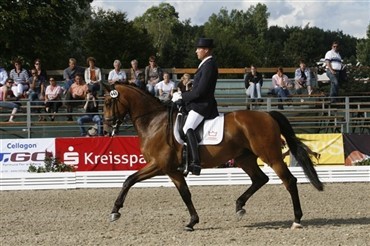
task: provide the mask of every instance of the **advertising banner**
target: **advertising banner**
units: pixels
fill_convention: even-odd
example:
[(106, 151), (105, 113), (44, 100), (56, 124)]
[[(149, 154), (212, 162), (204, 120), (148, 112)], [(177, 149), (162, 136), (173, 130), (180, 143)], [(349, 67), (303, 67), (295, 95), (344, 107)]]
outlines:
[(55, 154), (55, 142), (53, 138), (41, 139), (4, 139), (0, 140), (0, 173), (27, 172), (29, 167), (31, 164), (36, 167), (44, 166), (44, 162), (46, 155), (52, 158)]
[(344, 143), (345, 161), (345, 165), (355, 165), (360, 162), (365, 160), (370, 159), (370, 135), (360, 134), (362, 135), (356, 134), (344, 134)]
[[(308, 152), (313, 162), (317, 165), (344, 165), (344, 160), (343, 139), (342, 134), (338, 133), (333, 134), (297, 134), (297, 137), (300, 138), (305, 145)], [(298, 166), (298, 164), (294, 158), (290, 154), (288, 146), (282, 149), (282, 153), (286, 154), (284, 161), (290, 166)], [(257, 162), (261, 165), (264, 164), (259, 158)]]
[(56, 156), (64, 163), (70, 165), (74, 165), (77, 171), (102, 171), (125, 170), (138, 170), (147, 164), (146, 163), (140, 151), (140, 147), (139, 138), (135, 136), (123, 137), (103, 137), (89, 138), (85, 137), (81, 138), (58, 138), (55, 140), (56, 148)]

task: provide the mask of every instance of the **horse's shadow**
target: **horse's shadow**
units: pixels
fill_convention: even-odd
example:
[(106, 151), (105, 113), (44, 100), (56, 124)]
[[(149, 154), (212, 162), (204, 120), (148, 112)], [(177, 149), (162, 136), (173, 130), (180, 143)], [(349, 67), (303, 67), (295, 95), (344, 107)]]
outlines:
[[(320, 218), (304, 220), (302, 221), (302, 225), (305, 227), (312, 226), (317, 228), (318, 227), (334, 226), (338, 227), (348, 225), (369, 225), (370, 223), (370, 218), (366, 217), (363, 217), (359, 218), (350, 218), (330, 219)], [(244, 226), (242, 227), (251, 228), (256, 228), (260, 227), (266, 229), (276, 229), (284, 227), (290, 227), (293, 221), (289, 221), (285, 220), (286, 221), (270, 221), (266, 222), (252, 223)]]

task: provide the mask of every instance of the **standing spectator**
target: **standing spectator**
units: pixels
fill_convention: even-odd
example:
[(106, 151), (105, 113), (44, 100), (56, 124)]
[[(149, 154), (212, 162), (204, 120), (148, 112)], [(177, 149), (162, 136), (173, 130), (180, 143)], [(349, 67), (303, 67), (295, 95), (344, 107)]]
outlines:
[(142, 70), (139, 69), (138, 65), (138, 61), (134, 59), (134, 60), (131, 61), (131, 67), (129, 75), (129, 80), (128, 80), (130, 84), (134, 84), (140, 88), (144, 89), (145, 88), (142, 74)]
[(306, 89), (309, 96), (312, 92), (311, 81), (311, 74), (310, 70), (306, 65), (306, 64), (304, 60), (300, 60), (300, 67), (295, 70), (295, 89), (298, 94), (302, 94), (302, 91)]
[(21, 59), (17, 58), (13, 61), (14, 67), (15, 68), (11, 70), (9, 74), (9, 77), (14, 80), (14, 84), (12, 88), (12, 89), (14, 93), (15, 97), (23, 97), (25, 92), (29, 89), (28, 78), (29, 80), (29, 75), (26, 69), (22, 68), (22, 63)]
[[(67, 109), (67, 113), (71, 113), (73, 112), (73, 108), (84, 103), (80, 100), (85, 100), (88, 89), (88, 87), (84, 81), (83, 78), (82, 74), (77, 74), (75, 77), (74, 82), (70, 87), (66, 94), (65, 99)], [(72, 115), (69, 114), (67, 117), (67, 121), (73, 121)]]
[(80, 130), (80, 135), (83, 136), (88, 136), (84, 126), (83, 125), (84, 123), (93, 122), (97, 125), (97, 132), (98, 136), (102, 136), (102, 120), (101, 115), (98, 113), (99, 109), (98, 105), (99, 107), (98, 101), (96, 97), (96, 93), (93, 92), (89, 90), (88, 91), (86, 95), (86, 101), (84, 107), (84, 109), (87, 114), (82, 116), (77, 119), (77, 123), (79, 124)]
[(263, 79), (261, 74), (259, 73), (254, 65), (251, 65), (250, 70), (250, 72), (246, 74), (244, 81), (246, 90), (246, 94), (250, 96), (251, 97), (251, 101), (254, 102), (256, 99), (257, 97), (258, 102), (263, 102), (263, 100), (261, 94), (261, 88), (263, 84)]
[(145, 69), (145, 83), (147, 87), (147, 89), (153, 96), (157, 95), (156, 86), (156, 85), (159, 81), (163, 80), (163, 73), (161, 68), (157, 65), (155, 56), (150, 56), (149, 59), (149, 64)]
[(169, 73), (165, 72), (163, 74), (163, 80), (157, 84), (157, 88), (159, 93), (159, 98), (160, 100), (165, 102), (171, 100), (175, 88), (175, 84), (174, 82), (170, 80), (170, 76)]
[(4, 85), (5, 84), (8, 77), (7, 71), (5, 70), (6, 69), (0, 66), (0, 87)]
[(87, 63), (88, 67), (86, 68), (84, 74), (86, 84), (87, 83), (89, 90), (93, 92), (94, 93), (98, 92), (100, 89), (100, 83), (102, 79), (101, 71), (100, 68), (96, 67), (95, 65), (96, 61), (94, 57), (88, 57), (87, 59)]
[(43, 68), (42, 67), (41, 61), (38, 57), (37, 59), (35, 59), (34, 63), (34, 67), (36, 70), (39, 78), (42, 82), (43, 83), (45, 84), (47, 80), (47, 73), (45, 69)]
[(180, 81), (177, 86), (177, 91), (182, 93), (188, 91), (190, 91), (192, 86), (192, 83), (190, 74), (185, 73), (181, 78)]
[(66, 94), (69, 89), (70, 87), (74, 82), (75, 76), (78, 74), (84, 74), (85, 69), (83, 67), (77, 66), (77, 62), (75, 58), (70, 58), (69, 61), (69, 67), (64, 70), (63, 74), (63, 78), (65, 81), (64, 89)]
[(329, 78), (331, 83), (330, 94), (331, 100), (330, 98), (331, 103), (335, 103), (336, 101), (336, 97), (338, 96), (339, 86), (339, 85), (341, 81), (342, 63), (342, 59), (339, 53), (339, 43), (335, 40), (332, 44), (332, 49), (328, 51), (325, 55), (326, 69), (326, 73)]
[[(32, 106), (38, 105), (42, 105), (41, 101), (44, 101), (45, 88), (45, 84), (44, 83), (40, 78), (35, 68), (31, 69), (31, 77), (29, 78), (29, 82), (30, 88), (27, 93), (28, 93), (28, 98), (30, 101)], [(39, 121), (43, 120), (43, 118), (40, 114), (39, 119)], [(40, 109), (39, 109), (35, 111), (40, 113)], [(36, 110), (31, 110), (34, 111)]]
[(0, 87), (0, 107), (12, 109), (12, 111), (9, 119), (8, 122), (14, 122), (14, 120), (13, 120), (17, 111), (20, 107), (21, 106), (13, 101), (17, 101), (17, 97), (14, 94), (12, 87), (14, 83), (13, 79), (9, 78), (8, 78), (5, 83), (4, 86)]
[(108, 80), (109, 84), (122, 83), (126, 82), (127, 77), (125, 71), (123, 70), (121, 70), (121, 64), (120, 60), (115, 60), (113, 63), (113, 65), (114, 69), (110, 71), (109, 75), (108, 76)]
[(52, 77), (48, 80), (50, 84), (46, 87), (45, 92), (45, 111), (50, 114), (54, 114), (50, 116), (49, 116), (52, 122), (55, 118), (55, 114), (57, 114), (60, 107), (62, 106), (61, 97), (63, 91), (61, 87), (57, 84), (56, 80)]
[[(276, 74), (272, 76), (272, 92), (273, 94), (278, 96), (279, 98), (279, 102), (286, 101), (292, 101), (288, 99), (289, 93), (288, 87), (289, 87), (290, 82), (287, 76), (284, 74), (283, 69), (282, 67), (278, 67), (277, 72)], [(278, 108), (281, 109), (283, 109), (283, 105), (281, 104), (279, 104)]]

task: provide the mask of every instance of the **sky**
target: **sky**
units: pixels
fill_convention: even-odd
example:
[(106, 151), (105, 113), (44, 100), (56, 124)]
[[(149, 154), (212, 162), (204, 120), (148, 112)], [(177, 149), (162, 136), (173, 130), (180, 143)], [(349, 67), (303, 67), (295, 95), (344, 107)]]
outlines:
[(157, 6), (163, 2), (171, 4), (179, 15), (180, 21), (190, 19), (192, 25), (203, 25), (213, 13), (218, 14), (221, 8), (226, 8), (229, 12), (234, 9), (247, 11), (250, 6), (255, 5), (259, 2), (266, 5), (270, 14), (268, 21), (269, 26), (276, 25), (281, 27), (290, 26), (306, 27), (307, 23), (310, 27), (317, 27), (327, 31), (341, 31), (346, 34), (359, 38), (366, 38), (367, 27), (370, 23), (370, 0), (329, 0), (325, 1), (321, 0), (308, 0), (304, 1), (298, 0), (263, 0), (259, 1), (215, 0), (179, 0), (175, 1), (141, 0), (136, 1), (132, 0), (94, 0), (92, 4), (94, 8), (101, 8), (105, 10), (109, 10), (125, 12), (129, 20), (133, 20), (135, 17), (140, 16), (150, 7)]

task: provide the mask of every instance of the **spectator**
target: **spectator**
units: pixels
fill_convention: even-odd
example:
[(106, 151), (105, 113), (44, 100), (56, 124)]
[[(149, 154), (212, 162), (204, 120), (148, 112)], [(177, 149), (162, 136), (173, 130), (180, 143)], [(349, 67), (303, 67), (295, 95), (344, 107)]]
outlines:
[(6, 69), (0, 66), (0, 87), (4, 85), (5, 84), (8, 77), (7, 71), (5, 70)]
[(56, 80), (52, 77), (48, 80), (50, 84), (46, 87), (45, 92), (45, 111), (50, 114), (54, 114), (50, 116), (49, 116), (51, 121), (55, 121), (55, 114), (57, 114), (60, 107), (62, 106), (61, 97), (63, 91), (61, 87), (57, 84)]
[(70, 58), (69, 61), (69, 67), (64, 70), (63, 74), (63, 78), (65, 81), (64, 90), (66, 94), (70, 87), (74, 82), (75, 76), (78, 74), (83, 74), (85, 70), (83, 67), (77, 66), (77, 62), (75, 58)]
[(177, 86), (177, 91), (182, 93), (188, 91), (190, 91), (192, 87), (192, 83), (190, 74), (185, 73), (181, 78), (180, 81)]
[[(30, 86), (30, 88), (27, 93), (28, 93), (28, 98), (31, 103), (32, 106), (38, 105), (42, 105), (44, 104), (40, 101), (44, 101), (45, 87), (46, 87), (44, 83), (40, 78), (35, 68), (34, 68), (32, 69), (31, 70), (31, 76), (28, 81)], [(39, 115), (39, 121), (43, 120), (43, 116)], [(40, 108), (35, 111), (40, 113)], [(36, 110), (31, 110), (34, 111)]]
[(311, 74), (310, 70), (306, 65), (305, 61), (304, 60), (300, 60), (300, 67), (295, 70), (295, 89), (298, 94), (302, 94), (304, 90), (308, 89), (307, 90), (308, 95), (311, 95), (312, 91), (311, 82)]
[(36, 59), (35, 59), (34, 63), (34, 67), (36, 70), (39, 78), (42, 82), (43, 83), (45, 84), (47, 80), (47, 74), (46, 70), (42, 68), (41, 60), (38, 58)]
[[(272, 94), (277, 95), (279, 98), (279, 102), (287, 101), (291, 101), (292, 100), (288, 99), (289, 93), (288, 87), (290, 86), (290, 82), (287, 76), (283, 73), (283, 69), (282, 67), (278, 67), (277, 72), (272, 78)], [(282, 104), (279, 104), (278, 107), (280, 109), (284, 109)]]
[(15, 68), (10, 71), (9, 76), (10, 78), (14, 80), (14, 84), (12, 88), (14, 95), (19, 98), (24, 97), (24, 93), (29, 89), (28, 78), (29, 80), (29, 75), (26, 69), (22, 68), (22, 61), (18, 58), (16, 58), (13, 62)]
[(161, 68), (157, 65), (155, 56), (150, 56), (149, 59), (149, 64), (145, 69), (145, 83), (147, 87), (147, 89), (152, 95), (157, 96), (156, 85), (159, 81), (163, 80), (163, 73)]
[(88, 87), (84, 81), (83, 78), (82, 74), (77, 74), (75, 77), (74, 82), (70, 87), (66, 94), (65, 99), (67, 109), (67, 113), (70, 113), (67, 117), (67, 121), (73, 121), (72, 115), (69, 115), (73, 112), (73, 108), (82, 104), (84, 103), (80, 100), (85, 100), (88, 89)]
[(12, 87), (14, 83), (13, 79), (9, 78), (6, 81), (4, 86), (0, 87), (0, 107), (12, 109), (12, 111), (9, 119), (8, 122), (14, 122), (14, 120), (13, 120), (17, 111), (20, 107), (21, 106), (13, 101), (17, 101), (18, 99), (14, 94)]
[(89, 90), (93, 92), (94, 93), (98, 92), (100, 89), (100, 83), (102, 79), (101, 71), (100, 68), (96, 67), (95, 65), (96, 61), (95, 58), (91, 57), (88, 57), (87, 60), (87, 66), (88, 66), (85, 70), (84, 74), (85, 82), (87, 83)]
[(102, 136), (102, 120), (101, 115), (98, 113), (99, 109), (98, 105), (99, 107), (98, 101), (96, 97), (96, 93), (95, 93), (90, 90), (89, 89), (86, 95), (86, 101), (84, 107), (85, 113), (87, 114), (82, 116), (77, 119), (77, 123), (79, 124), (80, 130), (80, 135), (83, 136), (89, 136), (86, 131), (84, 126), (83, 125), (84, 123), (93, 122), (96, 124), (97, 128), (97, 132), (98, 136)]
[(263, 84), (263, 79), (261, 74), (259, 73), (254, 65), (251, 65), (250, 70), (250, 72), (245, 75), (244, 83), (245, 83), (246, 92), (247, 96), (249, 96), (251, 97), (251, 101), (253, 102), (257, 99), (258, 102), (263, 102), (263, 100), (261, 94), (261, 88)]
[(331, 103), (335, 103), (336, 102), (336, 98), (338, 95), (339, 87), (340, 81), (341, 83), (342, 63), (342, 59), (339, 53), (339, 43), (335, 41), (335, 42), (332, 43), (332, 49), (328, 51), (325, 55), (326, 69), (326, 73), (328, 77), (330, 80), (331, 85), (330, 90)]
[(175, 84), (174, 82), (170, 80), (170, 76), (169, 73), (165, 72), (163, 74), (163, 80), (157, 84), (157, 87), (159, 95), (159, 99), (164, 102), (171, 100), (173, 93), (175, 89)]
[(111, 84), (119, 83), (123, 83), (126, 82), (127, 77), (125, 71), (123, 70), (121, 70), (121, 64), (120, 60), (115, 60), (113, 63), (114, 69), (110, 71), (109, 75), (108, 76), (108, 82)]
[(134, 84), (140, 88), (145, 89), (142, 73), (142, 72), (138, 67), (138, 61), (134, 59), (134, 60), (131, 61), (131, 67), (129, 75), (130, 75), (129, 80), (128, 80), (130, 84)]

